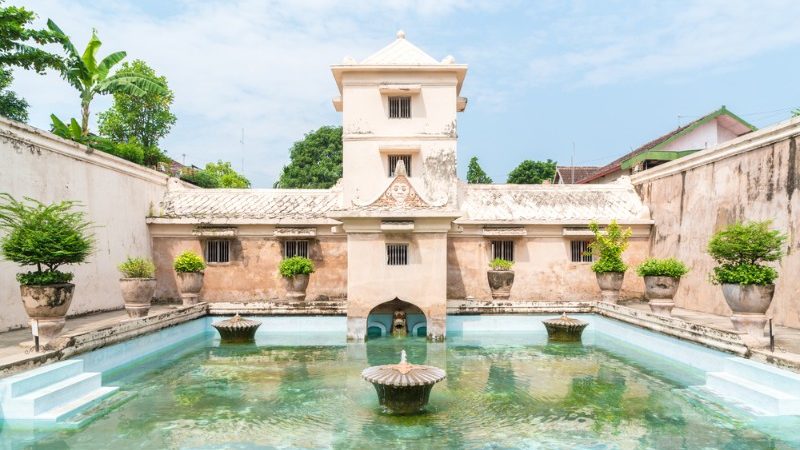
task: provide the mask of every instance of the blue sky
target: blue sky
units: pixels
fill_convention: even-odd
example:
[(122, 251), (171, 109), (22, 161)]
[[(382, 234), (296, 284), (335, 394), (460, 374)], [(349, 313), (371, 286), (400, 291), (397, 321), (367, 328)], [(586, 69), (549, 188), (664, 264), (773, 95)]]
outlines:
[[(328, 66), (350, 55), (360, 60), (393, 41), (397, 29), (404, 29), (409, 40), (438, 59), (451, 55), (470, 66), (462, 93), (470, 99), (467, 111), (459, 116), (459, 175), (464, 178), (467, 160), (475, 154), (495, 182), (504, 182), (509, 171), (524, 159), (553, 159), (568, 166), (575, 145), (575, 165), (600, 165), (680, 125), (724, 105), (760, 128), (785, 119), (800, 102), (797, 78), (800, 67), (800, 1), (711, 0), (662, 2), (604, 1), (400, 1), (363, 2), (346, 0), (282, 1), (161, 1), (111, 0), (103, 1), (9, 0), (10, 4), (25, 6), (40, 14), (39, 24), (52, 17), (82, 49), (95, 27), (104, 44), (100, 54), (126, 49), (129, 59), (143, 59), (167, 78), (176, 95), (174, 109), (179, 121), (162, 145), (174, 159), (200, 165), (220, 159), (233, 161), (259, 187), (270, 187), (288, 160), (288, 148), (305, 133), (325, 124), (339, 124), (340, 118), (329, 101), (338, 93)], [(16, 70), (14, 89), (31, 103), (31, 125), (47, 129), (51, 112), (63, 117), (79, 117), (77, 93), (54, 73), (43, 76)], [(93, 118), (112, 103), (107, 95), (93, 102)], [(242, 127), (245, 131), (245, 147), (240, 144)]]

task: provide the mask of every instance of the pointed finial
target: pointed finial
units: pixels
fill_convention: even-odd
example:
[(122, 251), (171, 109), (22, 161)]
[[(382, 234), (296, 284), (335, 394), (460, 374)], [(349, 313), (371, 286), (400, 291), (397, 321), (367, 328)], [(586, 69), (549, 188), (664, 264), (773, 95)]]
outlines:
[(441, 62), (444, 64), (454, 64), (455, 62), (455, 58), (451, 55), (447, 55)]
[(406, 352), (403, 348), (403, 350), (401, 350), (401, 359), (400, 364), (407, 364), (407, 359)]
[(395, 176), (407, 176), (407, 172), (404, 161), (403, 159), (398, 159), (395, 170)]
[(399, 30), (396, 34), (397, 39), (405, 39), (406, 35), (404, 31), (403, 30)]

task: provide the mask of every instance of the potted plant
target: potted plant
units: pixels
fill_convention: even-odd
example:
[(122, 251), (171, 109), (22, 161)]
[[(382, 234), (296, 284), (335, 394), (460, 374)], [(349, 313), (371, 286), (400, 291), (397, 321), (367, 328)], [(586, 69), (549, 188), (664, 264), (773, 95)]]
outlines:
[(150, 260), (143, 258), (134, 258), (128, 257), (126, 261), (119, 265), (118, 270), (124, 275), (120, 280), (120, 284), (125, 307), (128, 316), (132, 318), (145, 317), (148, 315), (151, 304), (151, 300), (156, 289), (155, 266)]
[(183, 305), (192, 305), (197, 303), (199, 294), (202, 288), (204, 275), (203, 271), (206, 265), (202, 258), (192, 251), (185, 251), (176, 258), (173, 265), (178, 277), (178, 285)]
[(509, 299), (510, 293), (514, 280), (513, 261), (509, 261), (501, 258), (494, 258), (489, 264), (490, 268), (487, 272), (488, 281), (493, 299)]
[(309, 275), (315, 271), (314, 263), (309, 258), (298, 256), (294, 256), (282, 260), (279, 266), (279, 272), (287, 281), (287, 297), (292, 300), (301, 301), (305, 301), (306, 291), (309, 281)]
[(83, 263), (93, 250), (94, 238), (90, 232), (91, 223), (85, 219), (84, 213), (73, 209), (78, 203), (71, 201), (47, 204), (28, 198), (21, 203), (8, 194), (0, 194), (0, 227), (5, 233), (0, 242), (0, 249), (4, 258), (24, 266), (34, 266), (35, 270), (17, 275), (24, 308), (32, 321), (36, 321), (42, 343), (46, 344), (60, 333), (65, 324), (65, 317), (71, 302), (75, 285), (71, 283), (74, 274), (58, 271), (63, 265)]
[(666, 316), (670, 316), (671, 312), (675, 305), (673, 299), (680, 282), (680, 278), (688, 272), (688, 268), (679, 260), (672, 258), (663, 259), (649, 258), (639, 265), (636, 270), (638, 275), (644, 277), (645, 289), (645, 294), (649, 301), (650, 309), (656, 314)]
[(628, 240), (632, 233), (631, 228), (623, 229), (613, 219), (605, 229), (601, 230), (597, 222), (589, 222), (589, 228), (595, 236), (595, 240), (589, 244), (589, 251), (596, 257), (596, 261), (592, 264), (591, 268), (595, 273), (601, 292), (602, 301), (613, 303), (617, 302), (627, 266), (620, 257), (628, 245)]
[(765, 344), (764, 327), (767, 321), (766, 313), (773, 298), (775, 286), (774, 282), (778, 275), (776, 269), (762, 263), (779, 261), (783, 255), (783, 246), (787, 236), (770, 228), (771, 221), (736, 223), (716, 233), (708, 243), (708, 252), (719, 265), (713, 269), (712, 282), (722, 285), (723, 296), (733, 313), (731, 320), (736, 330), (745, 332), (760, 345)]

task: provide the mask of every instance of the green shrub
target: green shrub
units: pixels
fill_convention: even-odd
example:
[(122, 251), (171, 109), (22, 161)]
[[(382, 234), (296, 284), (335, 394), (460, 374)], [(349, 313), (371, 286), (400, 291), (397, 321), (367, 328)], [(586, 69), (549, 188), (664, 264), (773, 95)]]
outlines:
[(192, 251), (186, 251), (175, 258), (173, 266), (176, 272), (185, 273), (190, 273), (201, 272), (205, 269), (206, 265), (202, 258)]
[(672, 258), (663, 259), (651, 258), (646, 260), (638, 266), (636, 270), (638, 275), (643, 277), (648, 276), (663, 276), (667, 277), (680, 278), (688, 272), (688, 268), (679, 260)]
[(596, 273), (617, 272), (625, 272), (628, 266), (623, 261), (621, 257), (622, 253), (627, 249), (629, 239), (632, 233), (631, 228), (623, 229), (613, 219), (603, 232), (597, 222), (590, 222), (589, 229), (595, 234), (595, 240), (589, 244), (589, 251), (597, 258), (590, 268)]
[(90, 232), (91, 222), (87, 221), (83, 212), (72, 210), (78, 203), (69, 201), (47, 204), (26, 197), (23, 202), (18, 201), (8, 194), (0, 194), (0, 229), (6, 232), (0, 240), (0, 252), (4, 258), (23, 266), (36, 266), (35, 271), (17, 275), (18, 281), (23, 284), (53, 284), (67, 282), (72, 279), (72, 274), (57, 271), (62, 265), (83, 263), (91, 253), (94, 243), (94, 238)]
[(490, 270), (511, 270), (515, 262), (500, 258), (496, 258), (489, 262)]
[(734, 284), (756, 284), (763, 285), (772, 284), (778, 276), (777, 270), (760, 263), (778, 261), (784, 256), (783, 247), (787, 236), (777, 230), (770, 230), (771, 221), (759, 221), (761, 222), (736, 223), (716, 233), (709, 242), (708, 251), (718, 264), (711, 278), (713, 283)]
[(154, 278), (155, 272), (155, 265), (149, 260), (145, 258), (134, 258), (128, 257), (125, 262), (121, 263), (118, 267), (118, 269), (122, 274), (124, 278)]
[(294, 277), (295, 275), (310, 274), (314, 272), (315, 268), (313, 262), (307, 258), (299, 256), (295, 256), (293, 257), (287, 258), (282, 261), (279, 266), (279, 271), (282, 276), (288, 278)]

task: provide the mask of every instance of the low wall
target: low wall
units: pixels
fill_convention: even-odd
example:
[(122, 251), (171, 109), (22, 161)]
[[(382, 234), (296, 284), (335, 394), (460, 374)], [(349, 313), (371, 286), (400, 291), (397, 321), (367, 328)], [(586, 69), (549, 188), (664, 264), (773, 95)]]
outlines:
[[(96, 248), (86, 264), (65, 267), (66, 271), (74, 272), (76, 288), (69, 315), (122, 308), (123, 303), (118, 283), (119, 274), (115, 267), (128, 256), (151, 256), (151, 245), (145, 218), (166, 192), (168, 177), (164, 174), (60, 138), (50, 133), (15, 122), (0, 118), (0, 153), (4, 157), (0, 169), (0, 192), (8, 193), (18, 199), (29, 197), (45, 202), (68, 200), (79, 201), (95, 227)], [(31, 269), (21, 268), (10, 262), (0, 260), (0, 331), (27, 326), (27, 316), (22, 305), (15, 273)]]
[(679, 307), (724, 315), (731, 314), (719, 288), (708, 281), (715, 263), (705, 250), (713, 233), (734, 222), (771, 219), (774, 227), (789, 234), (785, 250), (787, 255), (777, 267), (781, 278), (777, 279), (775, 296), (769, 313), (780, 326), (800, 327), (800, 227), (800, 151), (800, 117), (759, 131), (637, 174), (631, 179), (645, 203), (651, 209), (654, 223), (650, 245), (652, 255), (658, 257), (676, 257), (688, 263), (692, 271), (683, 278), (675, 300)]

